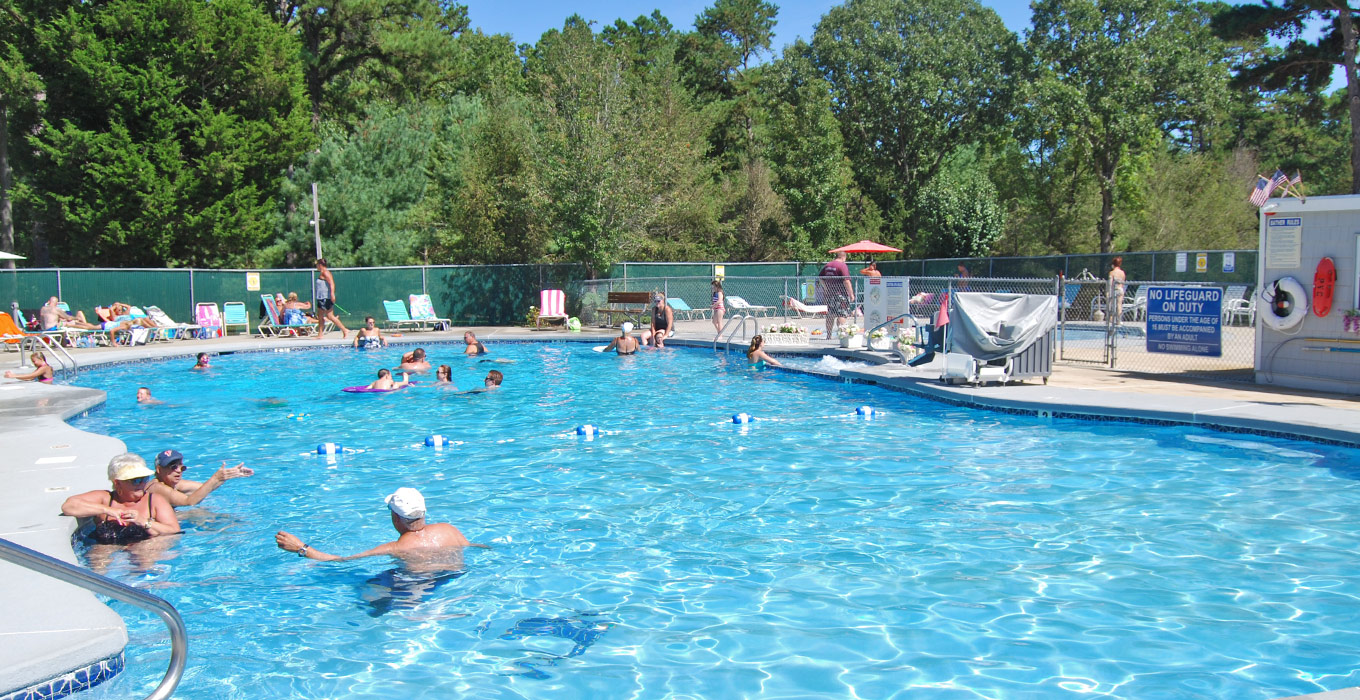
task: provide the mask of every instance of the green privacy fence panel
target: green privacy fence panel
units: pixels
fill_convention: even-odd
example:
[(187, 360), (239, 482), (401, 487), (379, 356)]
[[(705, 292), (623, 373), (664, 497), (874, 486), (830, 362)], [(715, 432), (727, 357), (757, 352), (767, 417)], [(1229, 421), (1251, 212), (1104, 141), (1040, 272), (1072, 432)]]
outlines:
[[(84, 311), (89, 320), (94, 320), (93, 308), (119, 301), (138, 306), (156, 305), (178, 322), (192, 322), (195, 303), (212, 302), (220, 308), (227, 302), (244, 302), (252, 329), (259, 324), (261, 310), (260, 295), (295, 292), (300, 300), (312, 302), (314, 269), (272, 270), (21, 269), (4, 273), (0, 288), (10, 300), (18, 300), (21, 309), (37, 309), (52, 295), (60, 296), (74, 311)], [(338, 316), (351, 328), (359, 326), (366, 314), (385, 322), (384, 300), (399, 300), (408, 305), (410, 294), (430, 293), (437, 314), (463, 324), (509, 325), (522, 323), (530, 306), (538, 304), (541, 289), (566, 289), (569, 309), (579, 308), (580, 281), (586, 276), (583, 265), (503, 265), (379, 268), (332, 268), (339, 300)], [(248, 275), (259, 276), (259, 290), (248, 289)]]
[[(160, 307), (178, 321), (186, 321), (192, 317), (190, 304), (191, 292), (190, 274), (188, 270), (121, 270), (99, 269), (64, 269), (60, 271), (61, 297), (73, 311), (82, 310), (91, 322), (95, 322), (94, 307), (120, 302), (143, 307), (153, 305)], [(41, 305), (45, 298), (34, 300), (34, 306)]]

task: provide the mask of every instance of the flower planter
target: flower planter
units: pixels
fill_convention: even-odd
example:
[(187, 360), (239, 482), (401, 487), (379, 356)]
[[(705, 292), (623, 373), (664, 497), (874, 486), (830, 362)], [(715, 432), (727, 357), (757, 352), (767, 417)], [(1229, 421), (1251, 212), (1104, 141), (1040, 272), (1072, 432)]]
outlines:
[(893, 341), (886, 337), (881, 338), (871, 338), (869, 341), (869, 348), (876, 351), (890, 351)]
[(848, 349), (863, 349), (865, 346), (865, 338), (861, 335), (840, 337), (840, 347)]
[(810, 336), (805, 333), (764, 333), (762, 336), (766, 345), (799, 346), (806, 346), (810, 344)]

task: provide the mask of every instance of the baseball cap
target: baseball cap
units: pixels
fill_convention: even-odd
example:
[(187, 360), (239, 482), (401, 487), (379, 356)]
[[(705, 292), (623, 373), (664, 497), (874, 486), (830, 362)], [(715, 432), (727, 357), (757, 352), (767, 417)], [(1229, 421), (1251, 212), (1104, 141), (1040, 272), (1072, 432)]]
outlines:
[(415, 520), (425, 517), (425, 502), (423, 496), (418, 490), (408, 487), (398, 488), (393, 494), (386, 497), (385, 501), (393, 513), (404, 520)]
[(178, 451), (172, 449), (168, 449), (159, 453), (156, 458), (155, 463), (157, 468), (162, 468), (177, 462), (183, 462), (183, 455)]
[(630, 322), (624, 322), (621, 327), (623, 333), (626, 334), (630, 333), (633, 329), (634, 325)]

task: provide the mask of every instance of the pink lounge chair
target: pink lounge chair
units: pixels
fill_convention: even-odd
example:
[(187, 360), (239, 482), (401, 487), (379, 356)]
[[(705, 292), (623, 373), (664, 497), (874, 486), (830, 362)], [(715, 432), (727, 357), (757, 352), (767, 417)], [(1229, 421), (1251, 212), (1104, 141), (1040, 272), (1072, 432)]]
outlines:
[(221, 338), (224, 333), (224, 327), (218, 304), (211, 302), (204, 302), (196, 304), (195, 313), (196, 321), (200, 327), (199, 336), (205, 338)]
[(540, 329), (545, 321), (561, 321), (564, 331), (566, 327), (567, 315), (565, 311), (565, 294), (563, 290), (541, 290), (540, 308), (536, 324)]

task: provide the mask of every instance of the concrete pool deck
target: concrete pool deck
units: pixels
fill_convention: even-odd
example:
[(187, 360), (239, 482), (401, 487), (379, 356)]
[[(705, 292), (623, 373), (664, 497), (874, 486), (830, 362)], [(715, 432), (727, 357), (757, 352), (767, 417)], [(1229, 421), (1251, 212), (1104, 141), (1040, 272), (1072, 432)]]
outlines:
[[(1048, 383), (985, 387), (947, 386), (938, 382), (939, 367), (908, 368), (886, 362), (885, 354), (843, 350), (821, 340), (809, 347), (767, 347), (774, 354), (828, 355), (871, 362), (841, 371), (842, 378), (964, 406), (1059, 418), (1067, 417), (1188, 424), (1228, 431), (1245, 431), (1360, 446), (1360, 398), (1233, 383), (1207, 383), (1175, 377), (1158, 378), (1059, 364)], [(108, 487), (105, 468), (110, 457), (126, 449), (119, 440), (74, 429), (64, 421), (104, 403), (104, 392), (80, 387), (78, 376), (73, 383), (48, 386), (0, 379), (0, 438), (6, 446), (0, 472), (16, 490), (16, 505), (0, 513), (0, 537), (73, 563), (72, 537), (77, 522), (60, 514), (60, 503), (71, 494)], [(1, 561), (0, 594), (9, 601), (34, 601), (34, 605), (8, 606), (13, 611), (0, 622), (0, 700), (19, 690), (28, 689), (119, 655), (127, 640), (122, 619), (90, 593)], [(334, 332), (327, 340), (257, 338), (240, 336), (211, 340), (176, 341), (132, 348), (97, 348), (72, 351), (82, 368), (104, 364), (182, 357), (188, 367), (197, 352), (224, 353), (340, 346), (344, 344)], [(511, 328), (474, 328), (482, 341), (530, 341), (606, 343), (617, 331), (595, 330), (579, 333)], [(680, 322), (674, 345), (713, 347), (711, 325), (707, 321)], [(389, 338), (397, 346), (461, 341), (462, 329), (452, 332), (407, 333)], [(1298, 697), (1332, 700), (1360, 700), (1360, 689), (1353, 688)], [(0, 354), (0, 369), (13, 369), (19, 364), (15, 353)]]

